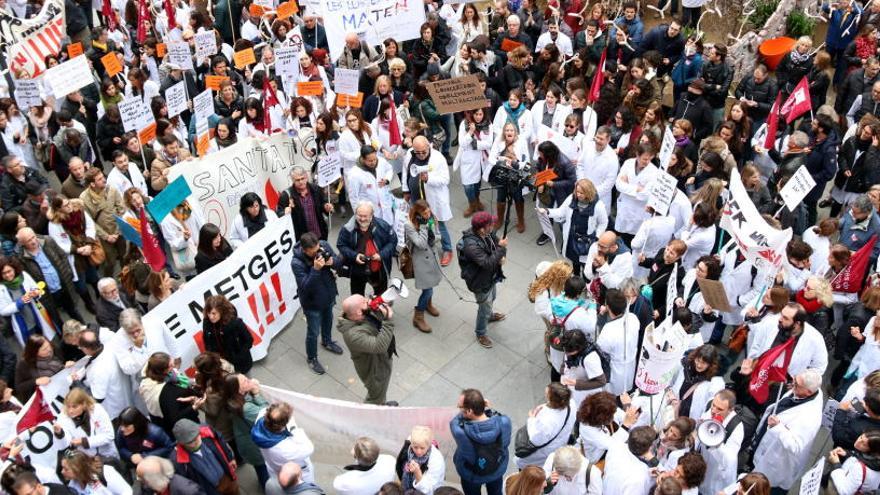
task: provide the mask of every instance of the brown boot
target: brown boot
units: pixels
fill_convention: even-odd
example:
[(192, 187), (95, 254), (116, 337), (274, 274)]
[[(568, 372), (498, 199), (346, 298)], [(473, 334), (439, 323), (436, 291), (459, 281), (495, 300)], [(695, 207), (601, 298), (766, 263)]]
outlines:
[(469, 206), (463, 211), (463, 215), (465, 218), (469, 218), (472, 214), (478, 211), (473, 200), (472, 202), (469, 202)]
[(515, 205), (517, 220), (516, 228), (517, 232), (521, 233), (525, 232), (526, 229), (524, 221), (524, 202), (516, 202)]
[(484, 204), (477, 198), (477, 199), (475, 202), (477, 209), (476, 211), (483, 211), (486, 209)]
[(494, 225), (494, 230), (500, 229), (503, 224), (505, 215), (506, 203), (496, 202), (496, 222)]
[(412, 322), (415, 328), (424, 333), (431, 333), (432, 329), (429, 324), (425, 321), (424, 316), (424, 311), (419, 310), (415, 310), (414, 313)]
[(438, 317), (440, 315), (439, 311), (432, 303), (432, 299), (429, 299), (428, 303), (427, 304), (426, 310), (428, 314), (434, 317)]

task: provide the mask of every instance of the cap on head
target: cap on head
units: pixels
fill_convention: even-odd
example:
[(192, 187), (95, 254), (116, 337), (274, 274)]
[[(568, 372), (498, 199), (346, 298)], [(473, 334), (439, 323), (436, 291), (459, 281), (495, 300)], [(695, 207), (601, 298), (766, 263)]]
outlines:
[(178, 420), (173, 427), (173, 434), (176, 440), (180, 443), (185, 444), (193, 442), (199, 435), (200, 429), (199, 425), (191, 420), (187, 419)]

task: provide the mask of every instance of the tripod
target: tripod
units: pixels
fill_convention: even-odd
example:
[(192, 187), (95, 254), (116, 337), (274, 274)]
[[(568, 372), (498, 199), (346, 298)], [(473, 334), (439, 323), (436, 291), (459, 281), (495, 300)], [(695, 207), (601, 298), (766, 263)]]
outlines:
[(480, 192), (485, 191), (490, 191), (494, 190), (499, 192), (499, 197), (502, 192), (503, 187), (504, 200), (499, 202), (506, 203), (503, 224), (503, 233), (501, 238), (507, 237), (510, 220), (510, 213), (514, 199), (514, 195), (515, 187), (521, 187), (521, 184), (509, 184), (499, 187), (491, 185), (480, 189)]

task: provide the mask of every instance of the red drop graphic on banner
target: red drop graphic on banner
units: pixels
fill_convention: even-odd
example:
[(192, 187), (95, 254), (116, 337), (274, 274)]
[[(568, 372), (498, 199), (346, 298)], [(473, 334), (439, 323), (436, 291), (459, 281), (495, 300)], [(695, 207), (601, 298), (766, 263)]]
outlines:
[(267, 179), (264, 188), (266, 200), (267, 204), (266, 207), (274, 211), (277, 206), (279, 197), (279, 193), (275, 189), (271, 183), (271, 181)]

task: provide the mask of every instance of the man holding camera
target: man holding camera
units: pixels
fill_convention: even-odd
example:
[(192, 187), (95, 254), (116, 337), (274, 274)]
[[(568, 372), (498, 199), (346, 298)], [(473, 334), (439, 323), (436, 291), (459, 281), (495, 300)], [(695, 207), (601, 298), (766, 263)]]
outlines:
[(370, 404), (396, 406), (398, 404), (392, 401), (386, 402), (386, 395), (392, 372), (392, 358), (396, 353), (392, 319), (393, 313), (392, 308), (386, 304), (379, 304), (373, 307), (363, 295), (355, 294), (345, 299), (342, 304), (343, 313), (338, 320), (337, 325), (350, 352), (356, 372), (367, 390), (366, 403)]
[(469, 290), (474, 294), (478, 307), (475, 332), (477, 340), (482, 347), (491, 348), (493, 344), (487, 333), (487, 323), (503, 320), (506, 315), (493, 311), (492, 306), (496, 296), (496, 283), (505, 279), (501, 267), (505, 262), (507, 238), (498, 240), (492, 229), (493, 224), (497, 221), (496, 217), (487, 212), (478, 212), (471, 217), (472, 228), (464, 232), (459, 245), (458, 253), (462, 279), (464, 279)]
[(294, 248), (292, 267), (297, 284), (297, 292), (307, 323), (306, 348), (309, 368), (316, 374), (323, 375), (325, 371), (317, 358), (317, 338), (320, 331), (323, 348), (335, 354), (342, 354), (344, 350), (332, 339), (333, 307), (337, 296), (336, 275), (332, 272), (335, 256), (331, 246), (325, 241), (321, 240), (311, 231), (301, 235), (300, 241)]
[(351, 293), (363, 295), (368, 281), (376, 295), (380, 294), (388, 288), (388, 274), (391, 270), (392, 258), (397, 246), (397, 237), (393, 227), (383, 220), (375, 216), (373, 203), (362, 201), (356, 205), (354, 215), (340, 230), (337, 242), (337, 246), (350, 269)]

